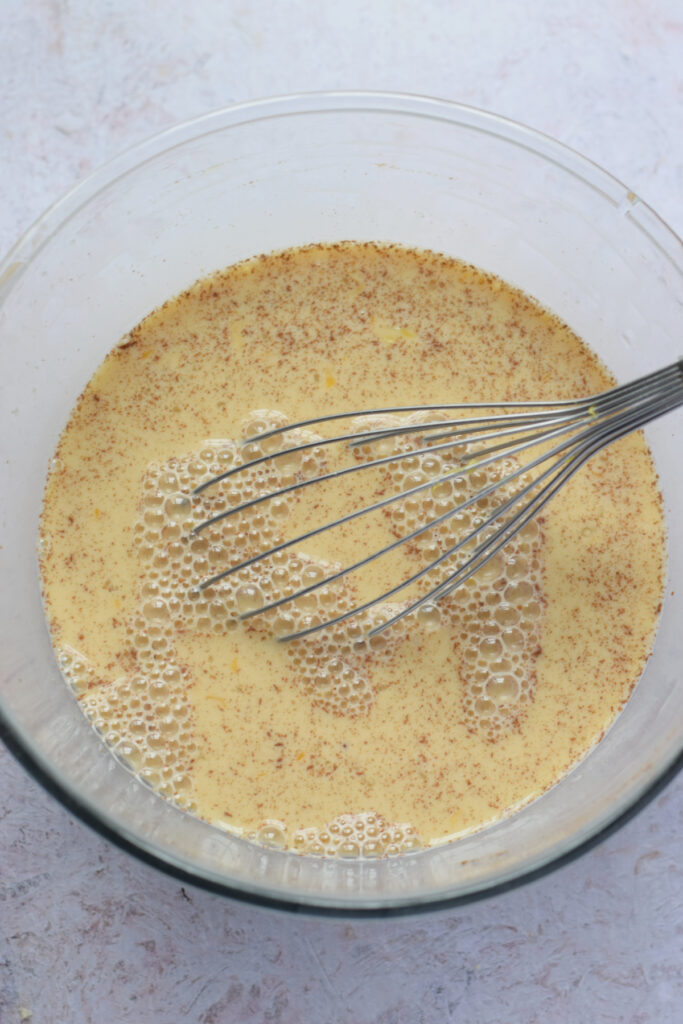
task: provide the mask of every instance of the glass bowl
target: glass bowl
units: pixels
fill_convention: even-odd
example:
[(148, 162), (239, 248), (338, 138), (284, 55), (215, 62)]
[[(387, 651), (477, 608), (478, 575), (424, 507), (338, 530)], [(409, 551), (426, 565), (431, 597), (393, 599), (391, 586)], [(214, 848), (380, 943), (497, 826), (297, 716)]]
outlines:
[(315, 241), (379, 240), (442, 251), (484, 268), (527, 291), (568, 322), (622, 381), (669, 363), (680, 353), (683, 253), (680, 241), (637, 196), (596, 166), (551, 139), (509, 121), (456, 104), (410, 96), (339, 93), (288, 97), (236, 106), (176, 127), (127, 152), (98, 171), (48, 211), (28, 232), (0, 267), (0, 334), (2, 338), (2, 487), (0, 655), (0, 716), (6, 741), (41, 781), (77, 813), (117, 843), (170, 872), (221, 892), (280, 906), (358, 913), (425, 908), (478, 895), (529, 876), (577, 851), (631, 810), (676, 764), (683, 734), (683, 533), (682, 416), (676, 413), (648, 428), (670, 525), (666, 597), (656, 645), (632, 697), (603, 740), (572, 772), (538, 800), (499, 823), (449, 845), (381, 861), (319, 859), (250, 845), (180, 811), (137, 780), (101, 743), (60, 676), (43, 620), (35, 542), (43, 483), (56, 440), (80, 391), (113, 344), (148, 312), (204, 275), (255, 254)]

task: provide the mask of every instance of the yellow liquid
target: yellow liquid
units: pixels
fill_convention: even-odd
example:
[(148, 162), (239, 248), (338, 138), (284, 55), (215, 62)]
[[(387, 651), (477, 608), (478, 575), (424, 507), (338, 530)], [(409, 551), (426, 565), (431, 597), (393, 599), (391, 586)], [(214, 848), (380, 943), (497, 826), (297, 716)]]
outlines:
[[(279, 643), (275, 637), (370, 599), (426, 565), (458, 532), (425, 535), (363, 571), (264, 616), (238, 623), (238, 615), (390, 543), (493, 476), (464, 474), (454, 492), (429, 486), (411, 503), (403, 502), (308, 541), (199, 593), (195, 584), (260, 550), (457, 465), (410, 456), (417, 439), (350, 454), (346, 447), (311, 448), (304, 463), (275, 459), (263, 479), (251, 468), (190, 500), (186, 497), (204, 480), (260, 453), (239, 448), (240, 439), (271, 426), (346, 410), (420, 404), (570, 398), (601, 391), (614, 383), (599, 361), (567, 327), (523, 294), (491, 276), (439, 255), (387, 246), (347, 243), (306, 248), (258, 258), (206, 279), (150, 315), (108, 356), (85, 390), (61, 438), (43, 502), (41, 567), (47, 617), (62, 669), (96, 728), (141, 777), (178, 804), (218, 825), (258, 840), (314, 853), (377, 856), (437, 843), (496, 821), (545, 791), (598, 741), (627, 699), (651, 649), (662, 590), (664, 547), (661, 505), (650, 455), (640, 435), (624, 438), (587, 464), (509, 550), (437, 607), (406, 618), (371, 644), (361, 642), (365, 631), (426, 589), (431, 576), (357, 619), (298, 641)], [(397, 457), (387, 471), (368, 469), (288, 495), (282, 506), (260, 505), (190, 539), (191, 526), (266, 489), (386, 453)], [(354, 428), (340, 420), (325, 435)]]

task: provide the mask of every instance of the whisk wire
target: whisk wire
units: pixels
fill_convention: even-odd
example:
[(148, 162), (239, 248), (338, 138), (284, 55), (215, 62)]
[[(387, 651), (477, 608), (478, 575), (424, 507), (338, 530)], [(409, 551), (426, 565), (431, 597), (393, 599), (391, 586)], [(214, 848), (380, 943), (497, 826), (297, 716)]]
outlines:
[[(334, 618), (280, 638), (284, 640), (299, 639), (325, 628), (335, 625), (386, 600), (425, 576), (465, 547), (510, 509), (549, 477), (554, 477), (527, 505), (479, 545), (465, 562), (446, 579), (420, 598), (367, 633), (370, 638), (424, 605), (435, 602), (446, 596), (476, 573), (529, 521), (536, 516), (542, 507), (578, 466), (572, 468), (570, 473), (561, 467), (576, 460), (575, 452), (570, 450), (560, 461), (546, 470), (493, 511), (491, 515), (443, 554), (390, 590)], [(442, 516), (420, 528), (414, 533), (421, 533), (456, 514), (567, 448), (565, 443), (513, 472), (503, 479), (480, 491)], [(300, 590), (278, 602), (279, 605), (294, 600), (313, 589), (354, 570), (355, 566), (351, 566), (332, 577), (326, 578), (305, 590)], [(269, 609), (267, 607), (245, 614), (243, 619)], [(367, 557), (361, 565), (385, 552), (381, 551)], [(392, 548), (409, 539), (409, 535), (389, 547)], [(596, 442), (598, 448), (605, 442)]]
[[(500, 446), (505, 452), (484, 461), (471, 462), (465, 459), (466, 464), (436, 478), (425, 481), (407, 490), (400, 491), (368, 506), (363, 507), (276, 545), (214, 575), (199, 584), (199, 589), (206, 589), (223, 579), (288, 548), (305, 542), (333, 527), (344, 525), (362, 516), (419, 493), (438, 484), (451, 481), (474, 469), (484, 468), (500, 460), (536, 444), (539, 439), (535, 436), (523, 444), (510, 448), (509, 443)], [(365, 468), (371, 468), (397, 461), (397, 456), (393, 454), (379, 459), (297, 482), (282, 488), (257, 497), (218, 514), (195, 527), (192, 532), (196, 534), (224, 519), (262, 503), (314, 484), (322, 483)], [(449, 516), (463, 510), (485, 497), (524, 472), (524, 468), (516, 471), (503, 481), (496, 481), (450, 511)], [(404, 454), (411, 456), (433, 453), (453, 447), (451, 442), (410, 451)], [(343, 571), (343, 575), (367, 564), (373, 559), (394, 549), (399, 544), (393, 544)], [(546, 440), (575, 428), (574, 424), (539, 436)], [(560, 449), (554, 449), (549, 453), (527, 466), (526, 470), (532, 469), (541, 461), (552, 456)], [(484, 454), (497, 449), (493, 448), (477, 454)], [(303, 592), (297, 592), (297, 596), (303, 596)], [(428, 526), (436, 525), (434, 520)], [(399, 543), (410, 538), (404, 537)]]
[[(649, 410), (646, 419), (630, 411), (618, 420), (611, 421), (609, 431), (601, 436), (587, 436), (583, 445), (564, 456), (558, 466), (565, 466), (529, 503), (518, 516), (513, 518), (479, 546), (470, 559), (456, 570), (449, 579), (440, 584), (398, 615), (382, 624), (382, 628), (386, 628), (423, 604), (447, 596), (473, 575), (525, 525), (540, 512), (543, 507), (575, 472), (598, 451), (648, 422), (679, 406), (683, 401), (683, 392)], [(489, 521), (497, 519), (511, 505), (517, 502), (558, 467), (554, 465), (497, 510)], [(486, 558), (474, 564), (476, 559), (485, 550)], [(476, 534), (474, 530), (465, 540), (467, 544)], [(450, 553), (463, 546), (461, 541)], [(476, 532), (480, 532), (486, 527), (482, 526)], [(371, 629), (369, 636), (374, 635)]]
[[(324, 628), (335, 625), (388, 599), (425, 576), (454, 555), (491, 524), (512, 505), (550, 473), (554, 471), (554, 466), (517, 493), (472, 531), (457, 543), (420, 570), (390, 590), (324, 623), (311, 626), (280, 638), (284, 640), (298, 639)], [(375, 553), (356, 565), (349, 567), (302, 590), (260, 610), (264, 611), (300, 597), (314, 589), (341, 577), (349, 572), (412, 538), (442, 523), (456, 514), (473, 502), (469, 501), (459, 505), (419, 528), (407, 536), (398, 540), (382, 551)], [(371, 630), (367, 634), (369, 638), (381, 631), (413, 610), (433, 600), (444, 584), (440, 584), (404, 611)], [(479, 564), (473, 572), (477, 571), (496, 553), (492, 550), (490, 555)], [(250, 617), (258, 612), (254, 611), (244, 614), (244, 618)], [(474, 500), (481, 497), (480, 492)]]
[[(293, 593), (242, 614), (245, 619), (279, 607), (334, 582), (442, 524), (499, 491), (503, 495), (515, 481), (551, 460), (552, 464), (504, 500), (460, 540), (420, 570), (387, 591), (332, 618), (284, 636), (282, 640), (298, 639), (363, 613), (426, 576), (468, 546), (479, 541), (463, 562), (430, 590), (366, 633), (370, 638), (429, 603), (436, 603), (472, 577), (525, 526), (588, 459), (607, 445), (683, 404), (683, 359), (670, 366), (595, 396), (576, 401), (484, 403), (403, 407), (328, 415), (276, 428), (244, 441), (245, 445), (334, 420), (400, 413), (512, 409), (503, 415), (491, 414), (436, 422), (387, 425), (325, 439), (311, 440), (290, 448), (280, 448), (204, 482), (196, 489), (195, 494), (237, 473), (284, 455), (342, 442), (357, 447), (419, 432), (423, 447), (401, 451), (292, 483), (233, 507), (193, 527), (195, 535), (220, 520), (296, 490), (370, 468), (374, 468), (418, 456), (443, 452), (467, 445), (456, 468), (314, 528), (255, 555), (199, 583), (201, 589), (292, 546), (300, 544), (325, 531), (449, 481), (489, 467), (504, 459), (515, 459), (522, 452), (563, 439), (420, 526), (377, 551)], [(472, 446), (492, 440), (499, 443), (472, 451)]]

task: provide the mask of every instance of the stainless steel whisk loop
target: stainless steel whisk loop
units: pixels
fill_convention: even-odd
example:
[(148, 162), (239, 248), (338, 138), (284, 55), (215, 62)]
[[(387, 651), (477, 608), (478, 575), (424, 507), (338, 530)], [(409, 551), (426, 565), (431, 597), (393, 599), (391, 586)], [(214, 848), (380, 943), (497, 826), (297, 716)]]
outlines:
[[(284, 447), (231, 468), (196, 487), (195, 495), (229, 478), (284, 456), (337, 444), (368, 446), (383, 440), (418, 435), (420, 446), (299, 480), (230, 508), (193, 527), (194, 536), (220, 521), (297, 490), (392, 463), (406, 456), (450, 453), (467, 446), (453, 470), (377, 501), (273, 546), (198, 583), (202, 590), (287, 548), (294, 547), (332, 528), (479, 469), (483, 469), (540, 446), (544, 450), (451, 508), (379, 550), (287, 596), (245, 613), (241, 618), (249, 618), (292, 602), (357, 570), (489, 497), (501, 495), (500, 503), (477, 526), (422, 569), (384, 593), (333, 618), (280, 638), (286, 640), (297, 639), (345, 620), (387, 600), (419, 580), (481, 537), (462, 562), (439, 583), (367, 633), (370, 638), (426, 604), (436, 603), (472, 577), (534, 517), (585, 462), (601, 449), (683, 404), (683, 359), (627, 384), (584, 399), (556, 401), (458, 404), (396, 407), (331, 414), (272, 429), (245, 440), (245, 446), (334, 421), (417, 413), (435, 415), (432, 422), (406, 422), (394, 426), (382, 425)], [(453, 412), (461, 413), (457, 418), (435, 418)]]

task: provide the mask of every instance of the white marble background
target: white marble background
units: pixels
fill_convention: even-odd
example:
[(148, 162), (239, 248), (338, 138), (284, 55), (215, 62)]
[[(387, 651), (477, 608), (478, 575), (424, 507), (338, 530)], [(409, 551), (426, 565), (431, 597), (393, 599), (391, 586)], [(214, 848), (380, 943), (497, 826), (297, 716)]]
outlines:
[[(0, 1023), (30, 1020), (38, 1024), (233, 1024), (446, 1024), (570, 1024), (588, 1022), (674, 1024), (683, 1020), (683, 884), (682, 880), (683, 786), (674, 783), (627, 826), (581, 859), (540, 881), (506, 895), (433, 916), (374, 922), (315, 920), (258, 910), (182, 886), (111, 847), (44, 794), (4, 751), (0, 751)], [(456, 99), (498, 112), (554, 135), (609, 169), (683, 233), (683, 3), (675, 0), (344, 0), (21, 0), (0, 0), (0, 250), (5, 250), (44, 208), (100, 162), (162, 127), (234, 101), (300, 90), (348, 88), (395, 89)]]

